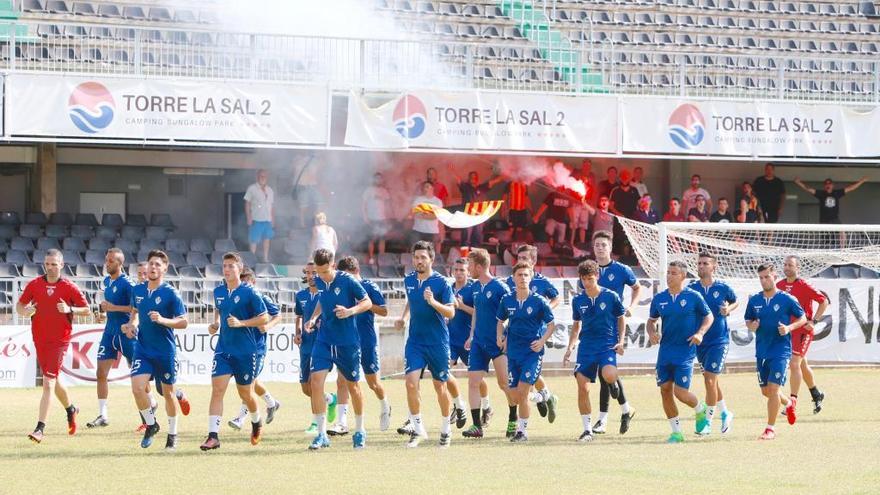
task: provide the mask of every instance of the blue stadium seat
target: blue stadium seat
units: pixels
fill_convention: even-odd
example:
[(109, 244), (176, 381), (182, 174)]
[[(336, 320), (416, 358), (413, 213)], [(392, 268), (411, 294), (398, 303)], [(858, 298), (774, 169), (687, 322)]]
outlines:
[(55, 238), (62, 238), (66, 237), (70, 235), (70, 227), (63, 225), (54, 224), (50, 224), (45, 226), (45, 236)]
[(165, 242), (167, 252), (173, 252), (184, 253), (189, 251), (189, 243), (187, 240), (176, 238), (168, 238)]
[(19, 226), (19, 236), (32, 239), (36, 239), (43, 236), (43, 228), (39, 225), (27, 224), (23, 224)]
[(190, 241), (190, 250), (195, 252), (206, 253), (211, 253), (213, 250), (213, 244), (210, 240), (203, 238), (195, 238)]
[(48, 223), (48, 219), (46, 215), (41, 212), (28, 212), (25, 216), (25, 221), (24, 223), (44, 226)]
[(113, 213), (104, 213), (102, 217), (101, 225), (107, 227), (115, 227), (117, 232), (124, 224), (124, 222), (121, 215)]
[(41, 276), (45, 275), (45, 270), (43, 264), (29, 263), (24, 263), (21, 267), (21, 272), (23, 277), (32, 278)]
[(218, 252), (234, 252), (238, 250), (233, 240), (228, 238), (218, 239), (214, 240), (213, 251)]
[(204, 271), (204, 275), (206, 279), (213, 280), (224, 279), (222, 265), (212, 263), (205, 266)]
[(11, 239), (16, 236), (16, 228), (11, 225), (6, 225), (0, 224), (0, 239), (7, 239), (5, 240)]
[(49, 224), (56, 225), (60, 225), (69, 226), (73, 224), (73, 220), (72, 216), (68, 213), (64, 212), (56, 212), (50, 214), (48, 221)]
[(74, 225), (96, 227), (99, 225), (96, 218), (94, 214), (88, 213), (77, 213), (74, 219)]
[(71, 227), (70, 236), (85, 239), (90, 239), (94, 237), (94, 231), (93, 227), (86, 225), (76, 225), (76, 224)]

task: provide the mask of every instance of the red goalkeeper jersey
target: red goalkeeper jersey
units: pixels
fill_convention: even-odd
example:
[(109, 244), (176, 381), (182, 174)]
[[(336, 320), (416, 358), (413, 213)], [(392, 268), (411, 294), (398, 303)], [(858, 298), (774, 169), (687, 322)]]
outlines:
[(802, 307), (808, 320), (812, 319), (813, 315), (813, 301), (820, 304), (826, 300), (825, 295), (805, 280), (801, 278), (798, 278), (791, 283), (786, 279), (782, 279), (777, 282), (777, 289), (790, 293), (795, 298)]

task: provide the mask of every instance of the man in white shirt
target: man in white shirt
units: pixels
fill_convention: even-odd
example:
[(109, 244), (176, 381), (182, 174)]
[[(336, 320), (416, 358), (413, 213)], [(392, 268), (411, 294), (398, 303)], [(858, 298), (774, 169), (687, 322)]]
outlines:
[(369, 231), (368, 254), (368, 264), (373, 264), (376, 245), (378, 243), (378, 251), (381, 256), (385, 251), (385, 237), (388, 231), (389, 210), (391, 206), (391, 195), (386, 187), (381, 172), (373, 175), (373, 184), (365, 190), (362, 197), (362, 209), (363, 217)]
[(643, 197), (648, 194), (648, 190), (647, 186), (643, 183), (644, 169), (640, 166), (638, 166), (633, 169), (630, 185), (636, 189), (639, 193), (640, 197)]
[(712, 201), (711, 196), (708, 191), (700, 187), (701, 181), (700, 175), (694, 174), (691, 178), (691, 187), (685, 190), (682, 195), (682, 211), (689, 212), (691, 208), (695, 208), (697, 205), (697, 197), (700, 196), (705, 200), (705, 207), (706, 211), (712, 211)]
[[(433, 213), (418, 212), (409, 214), (413, 221), (413, 243), (420, 240), (430, 242), (435, 245), (435, 252), (440, 252), (441, 243), (439, 221)], [(439, 207), (443, 206), (441, 200), (434, 195), (434, 185), (430, 182), (426, 181), (421, 184), (421, 195), (414, 197), (411, 207), (415, 207), (420, 204), (425, 203)]]
[(268, 256), (270, 245), (270, 241), (274, 236), (274, 211), (273, 207), (274, 201), (274, 191), (268, 185), (268, 172), (264, 169), (258, 169), (257, 174), (257, 182), (248, 187), (244, 196), (245, 204), (245, 212), (249, 229), (250, 251), (256, 255), (257, 244), (262, 241), (263, 261), (268, 263)]

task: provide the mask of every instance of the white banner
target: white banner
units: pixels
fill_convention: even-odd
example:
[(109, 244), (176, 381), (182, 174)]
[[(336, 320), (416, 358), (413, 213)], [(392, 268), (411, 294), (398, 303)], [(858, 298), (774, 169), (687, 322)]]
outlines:
[(0, 326), (0, 388), (19, 387), (33, 387), (35, 383), (36, 371), (36, 359), (32, 336), (30, 327), (18, 326)]
[(880, 133), (880, 111), (875, 106), (859, 107), (830, 104), (708, 100), (683, 100), (635, 97), (621, 99), (622, 110), (621, 125), (624, 152), (749, 156), (860, 157), (880, 155), (880, 143), (874, 137)]
[(602, 96), (567, 96), (486, 92), (457, 92), (417, 91), (396, 97), (384, 104), (372, 109), (364, 97), (353, 91), (349, 96), (345, 145), (358, 147), (388, 149), (421, 148), (532, 151), (557, 151), (611, 153), (617, 152), (617, 98)]
[(324, 87), (254, 83), (205, 81), (169, 81), (150, 79), (128, 79), (99, 76), (85, 78), (68, 76), (17, 74), (6, 76), (6, 131), (9, 136), (44, 136), (152, 140), (193, 140), (215, 142), (239, 142), (323, 144), (327, 141), (327, 91)]

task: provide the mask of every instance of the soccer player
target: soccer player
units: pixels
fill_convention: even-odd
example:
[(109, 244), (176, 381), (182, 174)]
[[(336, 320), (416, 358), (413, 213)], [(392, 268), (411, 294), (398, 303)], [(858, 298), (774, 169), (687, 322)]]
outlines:
[[(296, 293), (294, 311), (296, 317), (294, 343), (299, 346), (300, 364), (300, 385), (304, 395), (311, 397), (310, 375), (311, 357), (320, 324), (320, 317), (316, 320), (311, 328), (305, 328), (305, 324), (314, 313), (319, 301), (320, 290), (316, 287), (317, 274), (314, 262), (310, 261), (303, 267), (303, 281), (308, 286)], [(335, 421), (337, 413), (337, 394), (325, 393), (325, 401), (327, 408), (327, 421), (331, 423)], [(313, 421), (304, 432), (308, 434), (317, 434), (318, 423)]]
[[(469, 336), (474, 311), (473, 292), (473, 281), (468, 278), (468, 270), (469, 262), (467, 258), (458, 258), (453, 265), (453, 283), (452, 288), (454, 297), (455, 315), (448, 323), (450, 346), (450, 367), (455, 366), (460, 360), (466, 367), (469, 362), (469, 351), (464, 347)], [(450, 373), (448, 383), (448, 388), (452, 397), (454, 409), (453, 414), (456, 425), (460, 430), (466, 423), (466, 414), (465, 405), (461, 397), (457, 379)], [(486, 427), (493, 414), (488, 397), (488, 387), (484, 379), (480, 383), (481, 411), (482, 409), (481, 424)]]
[(17, 313), (31, 319), (32, 334), (38, 363), (43, 375), (42, 394), (40, 402), (37, 426), (27, 437), (36, 444), (42, 442), (52, 391), (66, 411), (69, 435), (74, 435), (77, 430), (76, 418), (79, 411), (70, 401), (67, 390), (58, 379), (58, 373), (71, 338), (73, 315), (89, 315), (90, 309), (83, 295), (74, 283), (61, 276), (64, 265), (62, 253), (56, 249), (49, 249), (46, 254), (43, 263), (46, 274), (29, 281), (16, 304)]
[(756, 333), (756, 357), (760, 388), (767, 401), (768, 423), (759, 439), (764, 440), (771, 440), (775, 438), (775, 422), (781, 405), (788, 406), (790, 402), (780, 390), (785, 384), (792, 352), (792, 343), (791, 332), (801, 328), (807, 321), (804, 315), (804, 311), (793, 296), (785, 292), (779, 291), (776, 286), (777, 278), (774, 266), (762, 263), (757, 269), (762, 291), (750, 297), (744, 314), (748, 330)]
[[(275, 414), (281, 406), (281, 402), (275, 399), (256, 376), (254, 382), (254, 393), (263, 398), (266, 404), (266, 417), (265, 424), (270, 424), (274, 419)], [(266, 307), (270, 319), (265, 325), (257, 326), (258, 330), (264, 334), (282, 322), (283, 318), (280, 312), (278, 305), (268, 295), (258, 292)], [(243, 402), (240, 408), (238, 416), (228, 422), (229, 426), (237, 430), (240, 430), (246, 417), (250, 414), (246, 403)], [(256, 277), (252, 269), (248, 267), (244, 267), (241, 273), (241, 279), (242, 283), (255, 287)], [(266, 340), (264, 337), (261, 341), (258, 353), (265, 356), (266, 352)]]
[[(600, 269), (599, 285), (614, 291), (623, 302), (624, 287), (628, 286), (632, 289), (629, 302), (625, 307), (627, 317), (632, 316), (632, 310), (637, 303), (641, 288), (630, 266), (611, 259), (612, 239), (612, 233), (605, 231), (599, 231), (593, 235), (593, 249), (595, 257)], [(599, 417), (593, 428), (593, 433), (605, 434), (610, 400), (610, 386), (605, 382), (602, 374), (600, 374), (600, 408)], [(636, 411), (628, 402), (619, 376), (616, 384), (618, 389), (617, 401), (621, 407), (621, 421), (619, 429), (619, 434), (625, 434), (628, 430)]]
[(407, 312), (410, 317), (408, 335), (405, 346), (405, 377), (411, 429), (407, 447), (416, 448), (427, 435), (420, 412), (419, 382), (422, 369), (427, 367), (431, 374), (434, 387), (443, 418), (439, 443), (441, 448), (446, 448), (451, 444), (450, 399), (446, 384), (449, 374), (449, 336), (447, 322), (455, 313), (452, 290), (447, 280), (432, 268), (435, 255), (433, 244), (426, 241), (417, 241), (412, 248), (414, 270), (403, 279), (408, 300), (402, 316), (395, 324), (399, 331), (404, 329)]
[[(558, 398), (550, 391), (542, 377), (535, 382), (537, 408), (542, 417), (547, 416), (550, 423), (555, 421)], [(558, 291), (549, 280), (540, 273), (534, 272), (530, 284), (530, 291), (546, 298), (553, 310), (557, 307), (561, 299)], [(517, 248), (515, 265), (521, 262), (531, 263), (534, 268), (537, 264), (538, 256), (537, 247), (530, 245), (522, 245)], [(511, 275), (506, 281), (509, 288), (513, 291), (515, 287), (514, 277)]]
[[(818, 414), (821, 410), (825, 395), (816, 385), (813, 372), (807, 360), (806, 355), (814, 336), (814, 326), (822, 317), (829, 304), (828, 298), (805, 280), (799, 277), (799, 259), (795, 256), (787, 256), (784, 261), (783, 270), (785, 277), (777, 282), (777, 288), (791, 294), (799, 303), (804, 311), (807, 322), (804, 326), (792, 332), (792, 356), (790, 364), (791, 378), (791, 386), (790, 405), (785, 410), (789, 424), (794, 424), (796, 420), (796, 408), (801, 381), (806, 382), (814, 404), (813, 414)], [(818, 303), (818, 308), (813, 312), (813, 302)]]
[(186, 311), (183, 301), (176, 289), (163, 279), (169, 264), (168, 255), (160, 250), (152, 250), (147, 255), (147, 282), (135, 286), (132, 291), (132, 313), (129, 322), (121, 327), (123, 332), (129, 338), (137, 337), (131, 373), (132, 391), (139, 410), (147, 426), (141, 444), (142, 449), (150, 447), (156, 434), (160, 430), (150, 400), (148, 388), (151, 379), (158, 378), (161, 384), (169, 426), (165, 449), (173, 452), (177, 446), (177, 396), (174, 390), (178, 368), (174, 330), (184, 330), (187, 326)]
[(138, 262), (137, 267), (137, 284), (147, 282), (147, 262), (141, 261), (143, 262)]
[(497, 343), (496, 333), (498, 309), (502, 298), (510, 293), (508, 286), (499, 279), (492, 277), (490, 273), (490, 256), (485, 249), (477, 248), (470, 251), (468, 255), (470, 275), (475, 279), (472, 288), (474, 307), (470, 334), (464, 346), (469, 350), (468, 378), (469, 390), (469, 399), (473, 424), (463, 435), (468, 438), (483, 438), (481, 410), (480, 384), (488, 374), (490, 361), (494, 367), (498, 384), (508, 399), (509, 412), (506, 436), (511, 439), (515, 434), (517, 423), (516, 403), (508, 387), (507, 357)]
[[(697, 398), (689, 389), (691, 382), (696, 346), (700, 345), (713, 320), (712, 312), (698, 292), (684, 286), (684, 281), (687, 276), (687, 267), (683, 262), (673, 261), (667, 266), (667, 289), (654, 296), (650, 306), (647, 330), (652, 345), (659, 345), (656, 368), (657, 384), (660, 388), (664, 411), (669, 421), (672, 431), (667, 443), (679, 443), (685, 441), (682, 433), (676, 399), (694, 409), (697, 423), (702, 424), (705, 414)], [(661, 329), (656, 328), (658, 319), (662, 322)]]
[(313, 328), (317, 317), (321, 316), (321, 328), (317, 336), (311, 357), (310, 376), (310, 397), (314, 419), (318, 426), (318, 432), (309, 446), (310, 451), (330, 447), (330, 442), (327, 434), (326, 405), (324, 391), (327, 374), (336, 366), (344, 378), (351, 398), (356, 418), (356, 430), (352, 438), (355, 450), (365, 448), (366, 436), (363, 413), (363, 397), (359, 386), (361, 354), (359, 336), (354, 316), (370, 310), (372, 303), (362, 285), (348, 273), (334, 269), (334, 253), (324, 248), (315, 250), (313, 257), (317, 274), (321, 280), (315, 283), (320, 290), (318, 303), (307, 325), (306, 330)]
[(201, 451), (214, 450), (220, 447), (219, 434), (223, 408), (223, 401), (230, 379), (234, 377), (239, 395), (248, 408), (252, 425), (251, 434), (251, 444), (256, 445), (261, 441), (262, 422), (252, 384), (262, 369), (265, 353), (260, 353), (261, 343), (265, 344), (265, 333), (257, 328), (268, 323), (270, 318), (262, 298), (251, 285), (242, 283), (241, 278), (243, 263), (240, 255), (234, 251), (223, 254), (223, 271), (224, 279), (214, 290), (214, 322), (208, 327), (211, 335), (221, 332), (217, 342), (212, 367), (212, 391), (209, 409), (208, 437), (200, 447)]
[[(507, 358), (509, 395), (514, 403), (514, 410), (518, 411), (518, 415), (515, 434), (511, 437), (511, 442), (519, 443), (528, 441), (527, 427), (530, 414), (529, 393), (541, 372), (545, 344), (553, 332), (553, 314), (548, 301), (542, 296), (530, 293), (530, 284), (534, 268), (530, 263), (518, 263), (514, 268), (514, 278), (517, 290), (512, 294), (506, 294), (498, 305), (496, 331), (496, 343), (499, 348), (505, 350)], [(509, 320), (506, 330), (504, 323)]]
[(577, 365), (573, 371), (578, 387), (578, 406), (584, 429), (578, 440), (582, 442), (589, 442), (593, 439), (589, 390), (590, 383), (594, 383), (600, 373), (609, 385), (609, 392), (615, 399), (619, 393), (617, 386), (617, 355), (623, 355), (625, 346), (624, 341), (626, 334), (625, 309), (616, 293), (597, 284), (601, 269), (596, 261), (587, 260), (580, 263), (578, 268), (579, 279), (585, 289), (571, 300), (573, 325), (568, 345), (563, 361), (565, 365), (569, 364), (571, 355), (577, 345)]
[(705, 420), (698, 425), (696, 433), (707, 436), (711, 433), (712, 423), (717, 407), (721, 412), (721, 434), (729, 433), (734, 417), (733, 411), (728, 410), (720, 387), (718, 375), (723, 371), (729, 347), (730, 336), (727, 318), (738, 306), (735, 293), (728, 284), (714, 278), (717, 262), (716, 256), (703, 252), (698, 255), (697, 268), (699, 279), (692, 282), (690, 288), (700, 293), (712, 312), (714, 320), (697, 349), (697, 359), (701, 366), (706, 389), (705, 410)]

